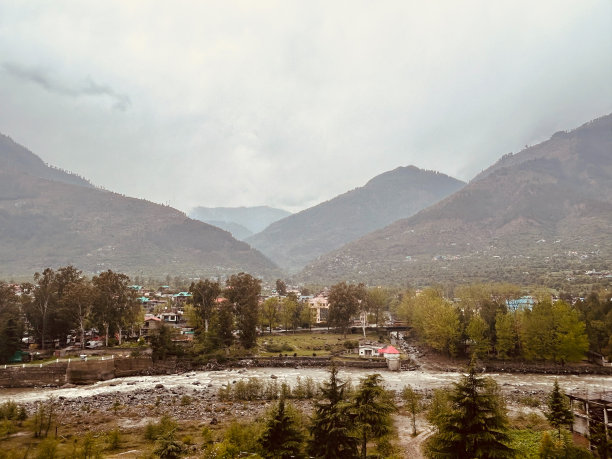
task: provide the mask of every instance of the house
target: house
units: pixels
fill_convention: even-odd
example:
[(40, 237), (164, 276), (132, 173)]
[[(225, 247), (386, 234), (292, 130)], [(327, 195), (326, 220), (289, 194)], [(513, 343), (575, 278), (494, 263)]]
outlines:
[(177, 325), (180, 319), (180, 315), (176, 312), (164, 312), (158, 315), (158, 316), (161, 320), (163, 323), (175, 326)]
[(393, 346), (390, 345), (386, 347), (378, 350), (379, 355), (383, 355), (386, 360), (388, 369), (392, 371), (398, 371), (401, 369), (400, 352)]
[(383, 346), (377, 343), (364, 343), (359, 345), (359, 355), (365, 357), (379, 357), (379, 350), (383, 348)]
[(517, 299), (510, 300), (506, 300), (506, 305), (509, 311), (515, 311), (519, 309), (527, 309), (531, 310), (534, 304), (534, 298), (531, 296), (524, 296)]
[(180, 304), (184, 304), (188, 299), (192, 298), (192, 294), (188, 292), (180, 292), (176, 294), (174, 294), (172, 298), (174, 302)]
[(400, 353), (394, 346), (390, 345), (387, 346), (383, 348), (381, 348), (377, 351), (380, 356), (382, 356), (387, 359), (399, 359), (400, 357)]
[(609, 445), (612, 438), (612, 396), (608, 394), (604, 393), (599, 396), (582, 396), (570, 394), (567, 395), (570, 400), (570, 408), (574, 414), (573, 418), (572, 431), (582, 434), (589, 439), (589, 446), (591, 451), (595, 451), (599, 448), (605, 448), (605, 444)]
[(327, 322), (329, 315), (329, 305), (327, 297), (322, 295), (317, 295), (317, 296), (308, 300), (308, 302), (310, 309), (315, 311), (315, 322), (318, 323)]
[(150, 336), (159, 333), (159, 331), (164, 324), (160, 318), (153, 315), (149, 315), (145, 315), (144, 323), (140, 331), (140, 336)]

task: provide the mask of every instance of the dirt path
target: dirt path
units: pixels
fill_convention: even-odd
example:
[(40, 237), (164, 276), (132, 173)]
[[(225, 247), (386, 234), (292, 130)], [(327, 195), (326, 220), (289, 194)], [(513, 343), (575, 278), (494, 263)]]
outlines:
[(425, 440), (431, 436), (433, 432), (431, 428), (422, 417), (418, 416), (416, 420), (417, 435), (413, 437), (412, 434), (412, 421), (409, 415), (398, 414), (393, 417), (394, 423), (397, 429), (399, 445), (402, 451), (402, 456), (406, 458), (415, 459), (426, 459), (422, 451), (422, 447)]

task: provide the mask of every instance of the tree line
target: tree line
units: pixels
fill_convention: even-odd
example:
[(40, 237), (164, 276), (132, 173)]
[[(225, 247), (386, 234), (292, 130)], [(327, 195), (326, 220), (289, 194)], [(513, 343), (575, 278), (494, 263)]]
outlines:
[[(512, 285), (498, 284), (460, 286), (445, 294), (438, 289), (401, 292), (342, 282), (331, 286), (328, 296), (329, 306), (327, 324), (346, 333), (353, 323), (381, 325), (390, 310), (396, 318), (407, 321), (419, 338), (434, 349), (452, 356), (470, 352), (482, 357), (496, 357), (502, 359), (548, 360), (561, 363), (580, 360), (588, 349), (608, 356), (612, 353), (612, 299), (593, 293), (571, 304), (568, 298), (552, 302), (549, 295), (536, 291), (533, 308), (508, 309), (507, 301), (521, 296), (521, 288)], [(42, 350), (47, 349), (53, 342), (65, 343), (67, 335), (75, 331), (81, 336), (81, 346), (85, 345), (85, 331), (93, 328), (107, 339), (105, 344), (121, 340), (126, 331), (136, 334), (143, 321), (143, 309), (127, 275), (108, 270), (88, 280), (76, 267), (68, 266), (55, 270), (48, 268), (41, 273), (35, 273), (32, 281), (21, 285), (22, 295), (18, 297), (8, 284), (0, 283), (0, 359), (5, 362), (20, 348), (26, 326)], [(285, 283), (277, 280), (277, 294), (260, 304), (261, 281), (246, 273), (240, 273), (229, 277), (225, 283), (208, 279), (192, 282), (189, 288), (193, 298), (185, 311), (196, 334), (195, 354), (211, 354), (225, 351), (236, 342), (246, 349), (254, 348), (259, 329), (270, 331), (279, 324), (287, 330), (313, 326), (314, 320), (313, 311), (308, 304), (299, 302), (296, 295), (287, 291)]]
[(108, 270), (88, 280), (82, 273), (71, 265), (54, 270), (48, 267), (41, 273), (34, 273), (33, 282), (27, 282), (21, 285), (21, 295), (17, 296), (14, 289), (7, 284), (0, 283), (0, 359), (6, 362), (20, 346), (26, 327), (42, 350), (49, 348), (57, 341), (62, 345), (66, 344), (67, 336), (76, 330), (80, 334), (81, 346), (85, 346), (85, 331), (94, 328), (106, 337), (106, 345), (109, 345), (109, 337), (116, 336), (119, 343), (125, 329), (137, 330), (142, 322), (143, 314), (141, 306), (137, 299), (136, 292), (129, 288), (129, 279), (127, 275)]
[(612, 302), (610, 298), (602, 300), (594, 293), (572, 304), (561, 299), (553, 302), (550, 296), (543, 294), (534, 299), (533, 305), (509, 309), (507, 301), (518, 296), (514, 288), (497, 291), (494, 285), (484, 286), (464, 286), (455, 292), (458, 297), (455, 301), (447, 300), (438, 289), (429, 288), (419, 292), (406, 292), (397, 308), (398, 315), (408, 321), (419, 338), (434, 349), (452, 356), (468, 353), (473, 353), (480, 357), (496, 357), (500, 359), (518, 359), (548, 361), (559, 363), (579, 361), (584, 357), (586, 351), (590, 350), (608, 355), (612, 352)]

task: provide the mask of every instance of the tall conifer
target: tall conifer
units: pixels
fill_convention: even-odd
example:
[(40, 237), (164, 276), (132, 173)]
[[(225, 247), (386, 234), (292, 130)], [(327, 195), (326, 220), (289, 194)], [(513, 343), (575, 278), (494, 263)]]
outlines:
[(448, 412), (436, 417), (438, 431), (428, 440), (426, 448), (427, 455), (432, 458), (454, 458), (461, 459), (484, 458), (509, 458), (515, 456), (513, 451), (508, 445), (509, 438), (506, 432), (508, 423), (504, 405), (495, 382), (489, 378), (478, 378), (472, 364), (467, 375), (463, 376), (449, 396), (451, 406)]
[(345, 395), (346, 382), (342, 382), (337, 378), (338, 369), (332, 365), (329, 382), (324, 382), (321, 387), (322, 401), (316, 404), (315, 412), (310, 427), (311, 438), (308, 445), (309, 454), (317, 458), (334, 459), (348, 459), (357, 457), (357, 438), (351, 434), (351, 422), (348, 416)]

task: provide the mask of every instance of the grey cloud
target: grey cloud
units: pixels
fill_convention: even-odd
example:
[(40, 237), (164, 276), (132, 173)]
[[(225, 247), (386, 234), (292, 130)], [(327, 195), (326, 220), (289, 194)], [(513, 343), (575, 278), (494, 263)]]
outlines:
[(1, 65), (6, 72), (16, 78), (33, 83), (52, 93), (75, 98), (85, 96), (100, 97), (108, 97), (112, 102), (113, 109), (124, 111), (131, 105), (129, 96), (117, 92), (111, 87), (97, 83), (90, 77), (85, 78), (80, 84), (71, 86), (50, 75), (49, 72), (39, 68), (31, 67), (27, 67), (11, 62), (5, 62)]

